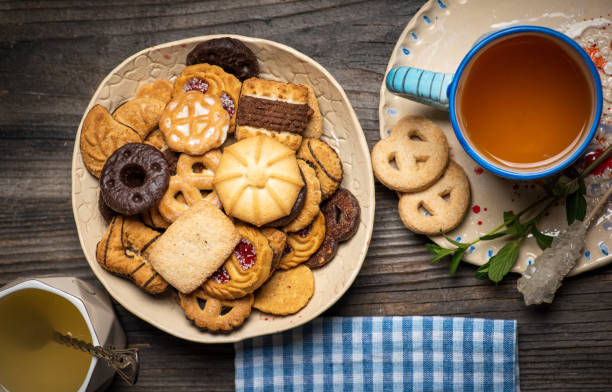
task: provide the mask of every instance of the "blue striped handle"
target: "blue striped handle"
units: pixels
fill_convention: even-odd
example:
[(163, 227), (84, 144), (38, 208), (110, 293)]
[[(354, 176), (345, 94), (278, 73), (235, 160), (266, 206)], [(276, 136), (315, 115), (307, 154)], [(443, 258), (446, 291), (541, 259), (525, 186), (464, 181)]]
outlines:
[(387, 75), (386, 80), (386, 86), (390, 92), (404, 96), (409, 99), (433, 106), (444, 109), (448, 109), (449, 103), (447, 92), (448, 87), (452, 81), (454, 75), (450, 73), (438, 73), (425, 70), (406, 66), (398, 66), (391, 69)]

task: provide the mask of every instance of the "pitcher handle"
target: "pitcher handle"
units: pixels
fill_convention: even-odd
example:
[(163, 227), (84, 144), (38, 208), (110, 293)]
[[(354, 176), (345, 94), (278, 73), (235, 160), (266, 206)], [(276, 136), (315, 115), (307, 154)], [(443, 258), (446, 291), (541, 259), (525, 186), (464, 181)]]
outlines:
[(454, 74), (450, 73), (441, 73), (433, 72), (417, 68), (405, 66), (396, 66), (391, 69), (386, 77), (386, 83), (387, 89), (391, 92), (425, 104), (448, 110), (449, 104), (449, 100), (447, 90), (452, 81)]

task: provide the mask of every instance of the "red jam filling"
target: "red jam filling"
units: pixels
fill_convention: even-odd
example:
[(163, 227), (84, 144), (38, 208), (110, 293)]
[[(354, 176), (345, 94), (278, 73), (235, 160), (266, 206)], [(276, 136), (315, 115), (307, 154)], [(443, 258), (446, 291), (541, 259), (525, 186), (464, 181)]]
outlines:
[(253, 267), (256, 261), (256, 252), (254, 247), (252, 243), (246, 239), (242, 239), (235, 248), (233, 252), (241, 267), (243, 271), (245, 271)]
[(184, 89), (185, 92), (190, 91), (198, 91), (202, 93), (206, 93), (209, 87), (208, 82), (207, 84), (204, 80), (197, 78), (192, 78), (185, 84)]
[(225, 267), (226, 266), (221, 266), (211, 277), (211, 279), (217, 283), (221, 284), (229, 282), (231, 279)]
[(220, 99), (222, 103), (222, 107), (228, 112), (230, 119), (234, 116), (236, 109), (235, 103), (234, 102), (230, 96), (224, 92), (224, 93), (221, 94)]
[(310, 233), (312, 229), (312, 224), (309, 225), (303, 229), (299, 231), (298, 232), (297, 234), (302, 238), (306, 238)]

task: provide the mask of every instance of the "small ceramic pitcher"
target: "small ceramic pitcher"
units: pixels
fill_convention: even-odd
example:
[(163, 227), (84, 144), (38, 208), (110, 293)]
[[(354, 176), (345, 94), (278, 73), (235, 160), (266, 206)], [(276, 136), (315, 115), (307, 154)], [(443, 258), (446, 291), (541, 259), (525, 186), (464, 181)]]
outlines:
[[(589, 56), (577, 43), (567, 36), (554, 30), (538, 26), (514, 26), (486, 34), (477, 41), (463, 59), (455, 73), (439, 73), (406, 66), (397, 66), (392, 68), (386, 76), (386, 87), (392, 93), (438, 108), (449, 110), (451, 123), (457, 138), (468, 155), (483, 167), (493, 173), (504, 177), (524, 180), (545, 177), (561, 171), (575, 161), (585, 150), (596, 133), (601, 115), (602, 103), (602, 90), (598, 71)], [(527, 33), (542, 34), (557, 40), (570, 52), (574, 52), (577, 63), (582, 66), (589, 80), (591, 87), (594, 105), (593, 115), (588, 127), (588, 131), (572, 151), (560, 160), (538, 171), (532, 172), (513, 171), (495, 164), (485, 158), (470, 145), (457, 118), (457, 97), (458, 87), (463, 81), (466, 67), (478, 52), (492, 42), (509, 35)]]
[[(126, 344), (126, 337), (116, 317), (109, 298), (106, 292), (76, 278), (70, 277), (42, 277), (36, 278), (18, 279), (0, 288), (0, 299), (19, 290), (30, 289), (37, 289), (47, 291), (62, 297), (71, 302), (82, 315), (89, 329), (94, 346), (112, 346), (116, 348), (124, 348)], [(107, 388), (112, 381), (115, 371), (104, 361), (93, 357), (86, 376), (78, 392), (86, 392), (101, 391)]]

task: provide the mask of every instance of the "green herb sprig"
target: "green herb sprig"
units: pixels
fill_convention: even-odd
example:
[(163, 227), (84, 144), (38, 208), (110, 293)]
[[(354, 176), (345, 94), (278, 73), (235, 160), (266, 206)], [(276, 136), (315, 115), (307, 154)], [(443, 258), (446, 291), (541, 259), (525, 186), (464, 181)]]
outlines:
[[(491, 240), (503, 237), (508, 237), (509, 241), (483, 265), (476, 270), (475, 277), (482, 280), (489, 280), (498, 284), (512, 268), (518, 258), (520, 245), (529, 234), (533, 235), (539, 247), (543, 250), (551, 246), (554, 237), (542, 233), (537, 227), (537, 222), (550, 208), (554, 204), (563, 200), (565, 201), (567, 223), (571, 224), (577, 220), (582, 221), (586, 215), (587, 205), (585, 197), (586, 191), (584, 179), (589, 173), (600, 165), (612, 152), (612, 144), (577, 176), (573, 178), (563, 175), (556, 181), (549, 194), (537, 200), (518, 213), (503, 212), (503, 223), (487, 233), (470, 242), (461, 242), (454, 240), (444, 233), (440, 232), (454, 247), (446, 248), (433, 243), (426, 244), (426, 248), (433, 254), (432, 265), (448, 257), (451, 259), (449, 267), (450, 275), (453, 276), (458, 268), (465, 253), (470, 247), (481, 241)], [(533, 217), (521, 220), (528, 215)]]

